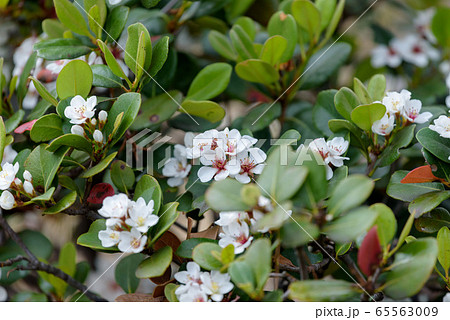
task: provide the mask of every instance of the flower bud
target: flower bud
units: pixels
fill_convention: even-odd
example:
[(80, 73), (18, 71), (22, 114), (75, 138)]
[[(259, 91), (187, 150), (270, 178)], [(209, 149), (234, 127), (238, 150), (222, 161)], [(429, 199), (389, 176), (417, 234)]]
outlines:
[(13, 195), (8, 190), (4, 190), (6, 191), (3, 191), (0, 197), (0, 207), (5, 210), (9, 210), (13, 208), (15, 205), (15, 199)]
[(71, 133), (77, 135), (84, 136), (84, 131), (83, 127), (82, 127), (79, 125), (73, 125), (71, 129)]
[(101, 131), (97, 130), (95, 130), (93, 134), (93, 137), (96, 142), (103, 143), (103, 135)]
[(27, 170), (25, 170), (23, 174), (23, 178), (27, 181), (31, 181), (30, 182), (32, 181), (32, 177), (31, 173)]
[(30, 181), (25, 181), (23, 185), (24, 189), (26, 193), (32, 195), (34, 194), (34, 190), (33, 186)]
[(14, 184), (19, 187), (22, 185), (22, 181), (18, 178), (15, 178), (14, 180)]
[(93, 118), (90, 120), (90, 121), (93, 126), (95, 126), (97, 124), (97, 120)]
[(106, 122), (107, 118), (108, 115), (106, 111), (102, 110), (99, 113), (98, 118), (100, 122)]

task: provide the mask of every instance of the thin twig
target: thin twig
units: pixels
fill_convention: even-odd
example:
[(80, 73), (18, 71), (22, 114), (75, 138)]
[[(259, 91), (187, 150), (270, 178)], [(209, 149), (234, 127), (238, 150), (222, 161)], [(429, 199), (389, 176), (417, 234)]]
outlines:
[(28, 263), (26, 264), (14, 266), (16, 270), (25, 270), (42, 271), (53, 275), (61, 279), (74, 288), (85, 294), (90, 300), (99, 302), (108, 301), (103, 298), (87, 290), (87, 287), (61, 270), (51, 265), (42, 262), (33, 254), (14, 230), (9, 226), (0, 209), (0, 226), (9, 234), (10, 238), (20, 246), (27, 256), (18, 256), (4, 262), (0, 262), (0, 266), (12, 266), (15, 262), (25, 261)]

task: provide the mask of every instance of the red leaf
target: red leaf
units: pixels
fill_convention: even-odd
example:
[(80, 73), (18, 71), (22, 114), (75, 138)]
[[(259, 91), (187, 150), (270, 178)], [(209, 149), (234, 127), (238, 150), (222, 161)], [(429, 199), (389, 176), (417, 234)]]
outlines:
[(14, 132), (18, 134), (22, 134), (26, 131), (32, 130), (31, 129), (36, 121), (38, 120), (36, 119), (31, 121), (30, 121), (21, 125), (14, 130)]
[(430, 165), (425, 165), (427, 166), (422, 166), (415, 169), (409, 172), (401, 181), (401, 183), (423, 183), (435, 181), (440, 179), (434, 176)]
[(101, 204), (106, 197), (113, 196), (115, 193), (113, 188), (110, 184), (106, 183), (101, 183), (94, 185), (87, 199), (89, 203), (97, 204)]
[(368, 276), (372, 275), (376, 267), (378, 266), (382, 259), (381, 255), (382, 251), (379, 240), (377, 232), (377, 226), (373, 226), (369, 231), (362, 242), (358, 252), (358, 256), (357, 258), (359, 267), (364, 274)]

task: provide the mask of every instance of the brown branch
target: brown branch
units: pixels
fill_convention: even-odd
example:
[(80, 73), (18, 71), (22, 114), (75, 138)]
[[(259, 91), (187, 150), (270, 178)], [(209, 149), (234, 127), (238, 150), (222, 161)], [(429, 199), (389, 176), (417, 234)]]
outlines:
[(92, 220), (102, 219), (105, 217), (103, 217), (96, 211), (89, 208), (85, 206), (79, 206), (77, 207), (71, 207), (67, 209), (64, 210), (63, 213), (74, 216), (84, 216), (89, 219)]
[(26, 260), (27, 264), (22, 265), (18, 265), (14, 268), (17, 270), (25, 270), (42, 271), (53, 275), (61, 279), (74, 288), (78, 290), (88, 297), (90, 300), (99, 302), (108, 301), (103, 298), (89, 291), (87, 287), (61, 270), (51, 265), (42, 262), (33, 254), (14, 230), (10, 226), (0, 210), (0, 225), (12, 239), (14, 241), (20, 246), (27, 256), (19, 256), (0, 263), (0, 267), (7, 266), (11, 266), (15, 263)]
[(341, 256), (342, 261), (346, 264), (349, 269), (350, 272), (363, 287), (366, 283), (366, 280), (364, 276), (355, 263), (348, 253)]
[[(308, 273), (313, 273), (319, 271), (320, 271), (329, 264), (330, 260), (328, 257), (325, 257), (321, 262), (307, 266), (307, 269)], [(279, 264), (280, 270), (285, 271), (295, 272), (299, 272), (301, 268), (290, 265), (284, 264)]]

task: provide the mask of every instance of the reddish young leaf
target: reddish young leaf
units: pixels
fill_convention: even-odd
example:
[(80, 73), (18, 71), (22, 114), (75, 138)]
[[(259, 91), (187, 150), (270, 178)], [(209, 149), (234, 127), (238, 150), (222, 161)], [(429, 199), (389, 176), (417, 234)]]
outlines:
[(357, 258), (359, 267), (363, 273), (367, 276), (372, 275), (375, 270), (375, 267), (378, 266), (382, 259), (381, 255), (382, 251), (379, 240), (377, 232), (377, 226), (373, 226), (369, 231), (365, 237), (359, 249)]
[(89, 203), (97, 204), (101, 204), (106, 197), (113, 196), (115, 193), (113, 188), (110, 184), (106, 183), (101, 183), (94, 185), (87, 199)]
[(18, 127), (13, 131), (18, 134), (22, 134), (26, 131), (32, 130), (31, 129), (36, 121), (38, 120), (36, 119), (31, 121), (30, 121), (23, 124)]
[(432, 170), (430, 165), (426, 165), (417, 168), (409, 172), (401, 181), (401, 183), (423, 183), (430, 182), (438, 180), (440, 180), (439, 178), (433, 175)]

